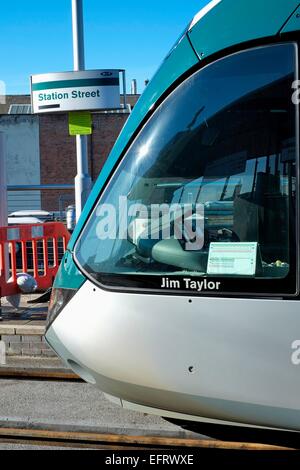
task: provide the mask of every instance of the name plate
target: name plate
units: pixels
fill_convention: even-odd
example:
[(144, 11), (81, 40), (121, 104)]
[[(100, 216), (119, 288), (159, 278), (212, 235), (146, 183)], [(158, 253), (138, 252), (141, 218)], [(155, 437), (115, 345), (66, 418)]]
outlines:
[(257, 263), (258, 243), (256, 242), (247, 243), (211, 243), (210, 245), (208, 265), (207, 273), (210, 275), (232, 275), (251, 276), (255, 276)]

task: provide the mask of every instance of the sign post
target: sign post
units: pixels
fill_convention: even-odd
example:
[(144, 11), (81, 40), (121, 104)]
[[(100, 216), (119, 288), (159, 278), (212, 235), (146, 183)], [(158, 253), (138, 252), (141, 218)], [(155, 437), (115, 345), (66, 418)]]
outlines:
[[(89, 174), (88, 161), (88, 143), (86, 135), (76, 135), (77, 161), (77, 175), (75, 179), (75, 193), (76, 215), (76, 219), (78, 223), (83, 208), (92, 188), (92, 182)], [(78, 71), (85, 70), (84, 38), (83, 13), (83, 9), (82, 0), (72, 0), (73, 40), (74, 66), (74, 71)]]
[[(87, 135), (91, 134), (92, 130), (92, 125), (88, 122), (92, 115), (88, 116), (88, 112), (95, 111), (113, 109), (120, 109), (120, 69), (109, 70), (105, 69), (88, 71), (80, 70), (72, 72), (65, 72), (34, 75), (31, 78), (31, 84), (32, 106), (34, 114), (56, 113), (69, 112), (70, 135), (76, 135), (77, 163), (77, 174), (75, 181), (76, 219), (78, 220), (91, 189), (92, 183), (89, 175), (88, 162), (88, 154)], [(77, 63), (77, 53), (73, 63)]]
[[(0, 227), (6, 227), (8, 224), (7, 201), (7, 184), (6, 167), (6, 163), (5, 142), (3, 133), (0, 132)], [(9, 277), (9, 272), (8, 268), (9, 264), (9, 258), (8, 247), (6, 246), (3, 254), (5, 258), (4, 266), (6, 266), (6, 272), (3, 272), (3, 266), (0, 261), (0, 276), (4, 276), (7, 281)], [(1, 291), (0, 293), (0, 321), (1, 319)]]

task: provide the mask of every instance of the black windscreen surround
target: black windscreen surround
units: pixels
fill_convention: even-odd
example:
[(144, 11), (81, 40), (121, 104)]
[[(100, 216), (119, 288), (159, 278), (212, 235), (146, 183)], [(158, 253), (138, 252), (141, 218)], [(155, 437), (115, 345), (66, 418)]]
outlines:
[(169, 95), (146, 124), (129, 149), (99, 200), (75, 247), (75, 258), (84, 271), (97, 282), (109, 288), (134, 289), (210, 294), (271, 294), (281, 295), (296, 294), (296, 215), (298, 154), (297, 104), (292, 101), (293, 83), (297, 78), (297, 46), (289, 43), (251, 49), (219, 60), (194, 74)]

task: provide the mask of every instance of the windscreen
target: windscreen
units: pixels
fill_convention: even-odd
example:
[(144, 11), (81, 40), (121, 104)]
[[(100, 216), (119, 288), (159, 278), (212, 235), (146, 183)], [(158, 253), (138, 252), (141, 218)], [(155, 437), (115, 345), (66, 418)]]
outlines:
[(175, 89), (158, 108), (140, 132), (127, 152), (104, 190), (75, 247), (75, 258), (84, 271), (98, 283), (110, 287), (180, 291), (192, 291), (200, 293), (230, 292), (269, 293), (295, 293), (296, 223), (296, 120), (297, 106), (292, 98), (294, 82), (296, 78), (296, 45), (288, 43), (252, 49), (226, 57), (198, 71)]

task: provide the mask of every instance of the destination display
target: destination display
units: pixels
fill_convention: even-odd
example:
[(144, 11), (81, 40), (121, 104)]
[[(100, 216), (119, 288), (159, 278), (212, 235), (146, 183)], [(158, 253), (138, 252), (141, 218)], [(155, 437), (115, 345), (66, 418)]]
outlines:
[(34, 114), (76, 111), (111, 109), (120, 109), (120, 70), (98, 70), (96, 71), (91, 71), (69, 72), (50, 74), (35, 75), (31, 77), (31, 86), (32, 106)]

